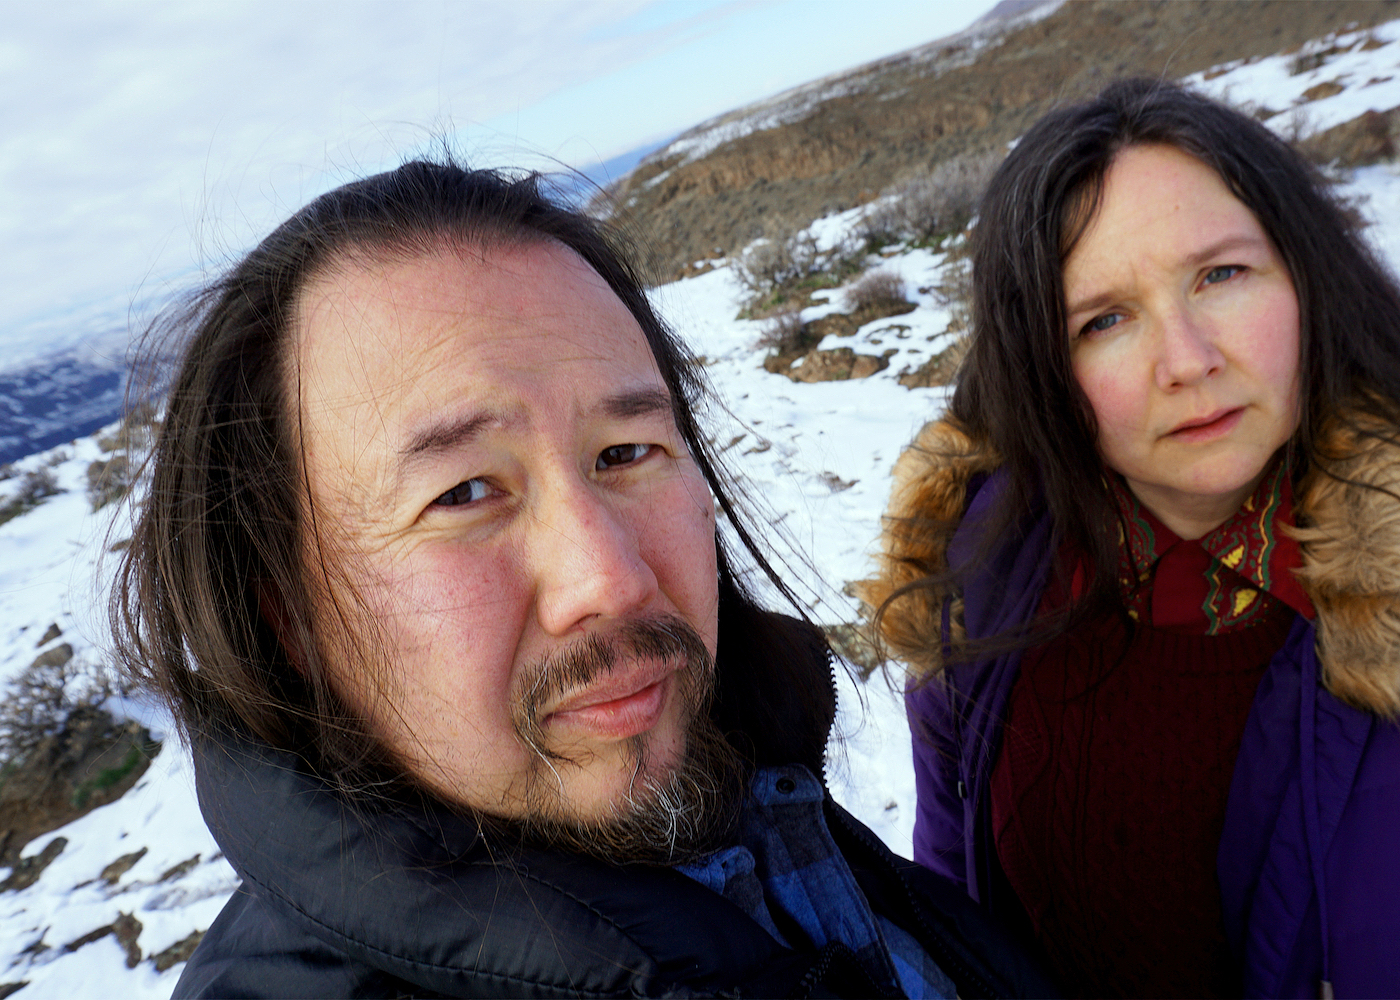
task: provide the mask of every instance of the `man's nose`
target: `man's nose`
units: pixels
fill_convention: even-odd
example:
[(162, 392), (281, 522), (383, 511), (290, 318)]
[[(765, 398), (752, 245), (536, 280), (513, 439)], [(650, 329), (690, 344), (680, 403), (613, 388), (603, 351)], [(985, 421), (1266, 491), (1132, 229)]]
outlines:
[(654, 572), (642, 556), (637, 531), (623, 504), (586, 480), (555, 486), (538, 514), (532, 546), (537, 574), (537, 612), (542, 628), (551, 635), (563, 635), (594, 617), (621, 617), (648, 606), (660, 588)]
[(1187, 305), (1169, 310), (1162, 316), (1158, 356), (1155, 367), (1155, 377), (1159, 388), (1168, 391), (1195, 384), (1223, 369), (1226, 359), (1215, 344), (1215, 332), (1208, 319), (1200, 316)]

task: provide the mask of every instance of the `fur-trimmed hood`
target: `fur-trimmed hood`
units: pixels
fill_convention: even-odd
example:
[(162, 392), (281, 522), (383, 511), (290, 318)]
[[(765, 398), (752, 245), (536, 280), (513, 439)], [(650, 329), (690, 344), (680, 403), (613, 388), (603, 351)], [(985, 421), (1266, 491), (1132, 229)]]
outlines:
[[(1341, 701), (1385, 717), (1400, 716), (1400, 446), (1338, 422), (1323, 434), (1317, 452), (1332, 473), (1310, 470), (1296, 493), (1294, 534), (1302, 548), (1303, 564), (1296, 574), (1317, 610), (1317, 644), (1326, 688)], [(974, 476), (992, 472), (1002, 463), (992, 448), (977, 443), (950, 419), (928, 423), (896, 462), (877, 575), (856, 585), (856, 595), (874, 610), (902, 587), (945, 568), (946, 534), (928, 527), (955, 522), (963, 513), (969, 483)], [(880, 620), (880, 637), (890, 653), (908, 663), (914, 676), (927, 676), (941, 671), (941, 594), (920, 587), (893, 600)], [(954, 644), (960, 640), (960, 599), (955, 594), (951, 620)]]

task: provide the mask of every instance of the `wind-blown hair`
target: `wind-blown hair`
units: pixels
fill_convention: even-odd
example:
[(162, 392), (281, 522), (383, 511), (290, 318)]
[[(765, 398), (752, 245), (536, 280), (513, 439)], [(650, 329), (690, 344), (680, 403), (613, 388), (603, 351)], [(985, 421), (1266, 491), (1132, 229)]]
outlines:
[[(1364, 432), (1396, 427), (1400, 393), (1400, 290), (1358, 232), (1358, 222), (1339, 205), (1316, 169), (1259, 121), (1172, 83), (1144, 78), (1115, 81), (1092, 100), (1044, 116), (1018, 142), (988, 185), (972, 236), (972, 339), (948, 413), (979, 445), (991, 449), (1010, 477), (1000, 508), (985, 523), (984, 545), (990, 546), (1038, 506), (1049, 510), (1059, 544), (1067, 541), (1088, 560), (1085, 597), (1049, 627), (1064, 628), (1083, 615), (1122, 610), (1116, 586), (1120, 518), (1106, 488), (1094, 412), (1072, 373), (1063, 276), (1065, 262), (1097, 211), (1107, 170), (1118, 152), (1128, 146), (1158, 143), (1177, 148), (1209, 166), (1260, 222), (1292, 277), (1300, 316), (1301, 426), (1289, 445), (1296, 470), (1327, 465), (1315, 446), (1327, 421), (1345, 420)], [(936, 574), (896, 592), (949, 586), (946, 574)], [(957, 525), (929, 523), (916, 529), (949, 536)], [(1044, 631), (1014, 641), (1044, 641)]]
[[(764, 559), (696, 422), (696, 408), (704, 390), (700, 366), (652, 310), (618, 232), (546, 195), (539, 175), (520, 176), (420, 161), (334, 189), (295, 213), (226, 274), (158, 323), (148, 337), (156, 346), (179, 341), (182, 356), (167, 398), (164, 422), (151, 459), (150, 487), (116, 577), (110, 612), (118, 656), (129, 675), (164, 697), (185, 740), (228, 732), (298, 754), (345, 792), (366, 794), (410, 784), (405, 771), (336, 692), (316, 622), (349, 620), (324, 583), (337, 569), (322, 552), (314, 505), (306, 501), (299, 428), (292, 324), (300, 292), (349, 254), (380, 260), (414, 258), (448, 246), (480, 249), (550, 240), (570, 248), (600, 275), (639, 323), (670, 393), (677, 427), (741, 543), (783, 594), (792, 597)], [(789, 637), (751, 599), (717, 536), (720, 608), (716, 722), (748, 756), (790, 752), (787, 743), (811, 743), (805, 728), (831, 721), (830, 697), (801, 681)], [(775, 689), (788, 698), (761, 727), (743, 724)]]

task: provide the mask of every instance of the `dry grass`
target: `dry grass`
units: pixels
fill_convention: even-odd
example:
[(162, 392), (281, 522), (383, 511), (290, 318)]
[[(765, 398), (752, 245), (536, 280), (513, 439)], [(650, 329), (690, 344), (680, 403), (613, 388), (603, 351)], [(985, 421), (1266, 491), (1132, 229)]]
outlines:
[(61, 492), (55, 475), (48, 467), (23, 473), (18, 491), (8, 499), (0, 502), (0, 525), (37, 507), (44, 500)]

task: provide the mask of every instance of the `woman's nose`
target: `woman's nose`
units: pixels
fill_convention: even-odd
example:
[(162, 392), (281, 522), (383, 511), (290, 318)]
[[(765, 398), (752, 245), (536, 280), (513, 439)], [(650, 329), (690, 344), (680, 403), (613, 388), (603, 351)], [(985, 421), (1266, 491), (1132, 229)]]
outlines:
[(1171, 310), (1162, 320), (1158, 356), (1155, 368), (1155, 377), (1159, 388), (1168, 391), (1195, 384), (1224, 368), (1225, 360), (1215, 342), (1215, 332), (1208, 321), (1196, 315), (1187, 307)]
[(594, 617), (623, 617), (648, 607), (659, 589), (657, 578), (640, 551), (633, 511), (585, 480), (554, 490), (534, 524), (533, 556), (537, 564), (537, 613), (542, 628), (551, 635), (563, 635)]

